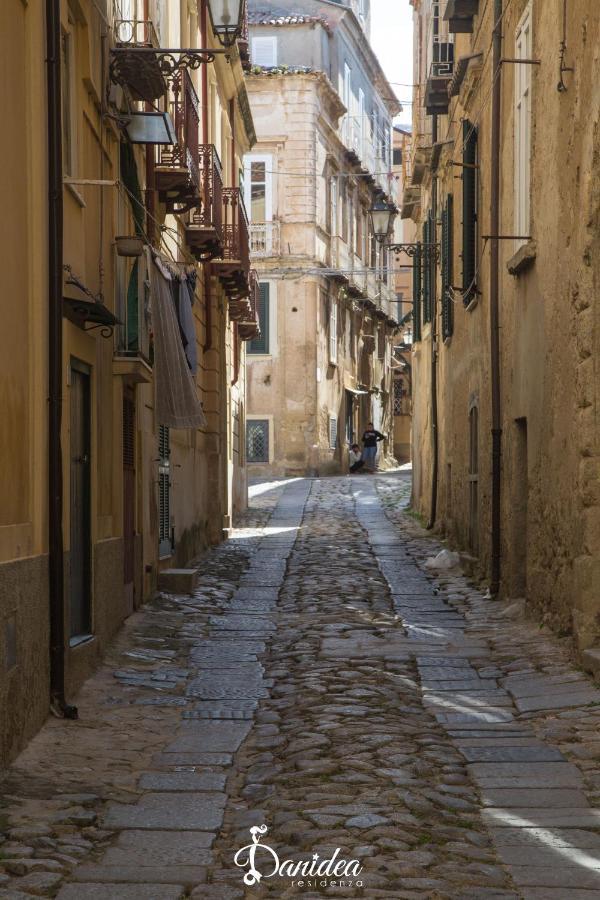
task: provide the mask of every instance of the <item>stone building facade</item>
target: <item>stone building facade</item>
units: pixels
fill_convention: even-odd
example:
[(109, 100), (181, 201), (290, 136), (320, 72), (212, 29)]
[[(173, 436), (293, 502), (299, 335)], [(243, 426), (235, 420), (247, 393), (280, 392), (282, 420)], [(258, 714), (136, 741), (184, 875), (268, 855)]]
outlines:
[(252, 254), (261, 284), (261, 339), (248, 345), (248, 399), (247, 454), (249, 473), (311, 474), (346, 471), (348, 444), (358, 440), (369, 420), (388, 437), (379, 458), (383, 465), (393, 454), (391, 352), (397, 316), (393, 278), (386, 254), (371, 238), (368, 212), (374, 197), (381, 193), (393, 200), (394, 182), (391, 176), (391, 117), (399, 108), (367, 40), (368, 15), (361, 20), (348, 6), (315, 0), (303, 4), (300, 16), (294, 3), (285, 1), (274, 6), (250, 3), (251, 67), (246, 79), (258, 140), (245, 162), (245, 190), (250, 213)]
[[(7, 0), (0, 12), (0, 43), (7, 73), (0, 89), (11, 140), (4, 143), (0, 185), (10, 217), (3, 238), (0, 350), (0, 407), (4, 418), (0, 456), (0, 763), (13, 757), (44, 720), (52, 703), (56, 714), (69, 714), (77, 690), (124, 619), (156, 590), (162, 570), (185, 565), (209, 545), (222, 539), (236, 511), (245, 508), (244, 419), (244, 341), (257, 333), (255, 277), (249, 271), (248, 234), (238, 182), (243, 157), (254, 137), (242, 72), (243, 42), (198, 68), (160, 66), (160, 48), (218, 47), (205, 3), (78, 0), (50, 3)], [(153, 142), (140, 115), (152, 112), (155, 127), (172, 129), (166, 144)], [(219, 178), (219, 196), (205, 204)]]
[[(417, 271), (413, 355), (414, 394), (413, 447), (415, 464), (414, 507), (469, 556), (474, 570), (487, 579), (493, 572), (491, 531), (499, 538), (500, 592), (504, 597), (524, 598), (541, 621), (575, 637), (578, 647), (587, 649), (600, 641), (600, 385), (599, 218), (599, 64), (595, 39), (600, 21), (597, 4), (587, 0), (564, 7), (560, 1), (520, 0), (495, 3), (413, 0), (415, 23), (415, 85), (411, 178), (403, 193), (403, 215), (414, 220), (420, 239), (438, 245), (439, 257)], [(499, 531), (494, 524), (492, 425), (500, 444)], [(500, 170), (497, 229), (493, 197), (495, 153)], [(437, 479), (432, 414), (434, 396), (437, 400)], [(494, 317), (495, 253), (498, 258), (498, 321)], [(500, 46), (493, 50), (494, 21), (501, 21)], [(498, 133), (492, 131), (496, 88), (498, 92)], [(498, 380), (490, 349), (498, 338)]]
[[(392, 262), (394, 270), (394, 286), (398, 307), (398, 317), (399, 327), (393, 339), (393, 407), (394, 439), (393, 450), (396, 460), (403, 464), (411, 460), (412, 428), (412, 360), (411, 356), (413, 331), (412, 316), (413, 299), (412, 294), (412, 259), (404, 253), (399, 253)], [(411, 148), (411, 130), (394, 124), (392, 144), (392, 170), (396, 183), (397, 197), (403, 197), (404, 189), (410, 178)], [(398, 217), (394, 220), (393, 243), (412, 243), (415, 239), (415, 228), (412, 220)]]

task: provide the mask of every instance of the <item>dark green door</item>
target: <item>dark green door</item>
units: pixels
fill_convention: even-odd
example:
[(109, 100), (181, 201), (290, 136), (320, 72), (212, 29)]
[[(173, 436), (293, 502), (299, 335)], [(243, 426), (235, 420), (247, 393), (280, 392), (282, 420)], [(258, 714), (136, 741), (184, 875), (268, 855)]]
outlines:
[(91, 500), (90, 467), (91, 437), (90, 369), (82, 363), (71, 360), (70, 416), (70, 636), (72, 640), (89, 635), (92, 629), (91, 624)]

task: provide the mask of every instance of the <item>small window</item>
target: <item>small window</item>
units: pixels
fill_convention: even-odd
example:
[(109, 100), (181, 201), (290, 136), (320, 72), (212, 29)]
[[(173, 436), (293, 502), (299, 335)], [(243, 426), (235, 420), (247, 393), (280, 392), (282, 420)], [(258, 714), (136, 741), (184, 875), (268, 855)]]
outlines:
[(246, 421), (246, 458), (248, 463), (269, 463), (269, 421), (266, 419), (255, 419)]
[(252, 160), (250, 163), (250, 218), (252, 222), (265, 222), (267, 218), (266, 213), (266, 186), (267, 182), (266, 165), (266, 161), (262, 160)]
[(247, 353), (251, 355), (264, 355), (270, 353), (270, 336), (269, 332), (270, 318), (270, 282), (262, 282), (259, 286), (259, 298), (258, 311), (260, 330), (260, 336), (250, 341), (247, 347)]
[(269, 37), (256, 37), (252, 38), (251, 47), (251, 59), (253, 65), (265, 68), (271, 68), (277, 66), (277, 38), (273, 36)]
[(331, 449), (337, 449), (338, 420), (336, 415), (330, 415), (329, 420), (329, 443)]
[(405, 395), (404, 384), (402, 378), (396, 378), (393, 383), (393, 408), (394, 416), (400, 416), (404, 414), (403, 403), (403, 399)]
[(338, 315), (337, 303), (335, 299), (331, 299), (330, 304), (329, 329), (329, 355), (330, 363), (335, 364), (337, 363), (337, 313)]
[(393, 165), (398, 166), (402, 165), (402, 148), (393, 148)]

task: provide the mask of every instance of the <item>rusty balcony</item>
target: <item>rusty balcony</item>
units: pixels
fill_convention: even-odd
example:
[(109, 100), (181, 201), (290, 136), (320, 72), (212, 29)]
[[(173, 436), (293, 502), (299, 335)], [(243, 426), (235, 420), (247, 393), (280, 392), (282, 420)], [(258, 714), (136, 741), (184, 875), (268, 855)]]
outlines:
[(433, 45), (433, 59), (425, 88), (425, 107), (427, 115), (447, 115), (449, 104), (449, 95), (448, 88), (453, 74), (454, 60), (454, 44), (450, 42), (438, 42)]
[(216, 272), (229, 299), (233, 304), (248, 297), (250, 290), (249, 280), (250, 262), (250, 247), (248, 218), (245, 209), (241, 193), (239, 188), (223, 188), (223, 249), (221, 254), (214, 264)]
[(248, 299), (248, 308), (238, 321), (238, 333), (241, 339), (245, 341), (252, 340), (260, 336), (260, 327), (258, 310), (259, 308), (259, 281), (257, 272), (254, 270), (250, 270), (249, 277), (249, 283), (250, 291)]
[(222, 167), (216, 148), (211, 144), (199, 146), (200, 204), (189, 212), (185, 224), (186, 240), (191, 252), (197, 260), (206, 262), (222, 255), (224, 234), (223, 217), (223, 188)]
[(134, 100), (151, 102), (164, 96), (167, 87), (164, 75), (161, 70), (159, 53), (149, 52), (160, 49), (159, 41), (152, 21), (147, 19), (116, 19), (114, 23), (115, 45), (111, 52), (111, 76), (114, 81), (128, 88)]
[(174, 124), (176, 139), (176, 144), (157, 146), (155, 172), (156, 186), (161, 202), (165, 203), (169, 213), (181, 213), (198, 206), (201, 202), (199, 150), (199, 100), (187, 69), (181, 69), (174, 74), (169, 81), (169, 88), (167, 106)]
[(444, 18), (449, 24), (449, 31), (453, 33), (472, 33), (473, 29), (473, 19), (478, 12), (479, 0), (447, 0), (447, 2), (444, 14)]

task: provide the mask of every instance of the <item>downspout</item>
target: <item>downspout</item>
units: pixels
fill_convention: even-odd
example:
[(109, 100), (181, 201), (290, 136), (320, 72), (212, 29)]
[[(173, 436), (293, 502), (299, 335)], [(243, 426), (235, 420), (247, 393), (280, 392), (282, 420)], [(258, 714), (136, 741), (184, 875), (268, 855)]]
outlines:
[[(426, 252), (427, 256), (426, 262), (430, 270), (430, 282), (432, 294), (431, 356), (431, 408), (432, 430), (432, 478), (430, 516), (426, 526), (427, 529), (431, 529), (435, 526), (437, 511), (438, 476), (438, 413), (437, 390), (437, 260), (436, 253), (429, 248)], [(433, 244), (437, 244), (437, 175), (434, 173), (432, 180), (431, 205), (433, 228)], [(432, 119), (432, 144), (436, 144), (438, 130), (437, 115), (433, 114)]]
[(48, 555), (50, 642), (50, 696), (51, 708), (55, 714), (69, 718), (77, 718), (77, 709), (65, 702), (65, 646), (63, 494), (61, 431), (63, 395), (62, 390), (63, 375), (62, 356), (63, 218), (60, 49), (61, 45), (60, 0), (46, 0), (47, 113), (48, 191)]
[(499, 293), (499, 240), (500, 159), (501, 103), (501, 77), (502, 25), (503, 5), (502, 0), (494, 0), (494, 26), (492, 42), (492, 75), (493, 79), (491, 114), (491, 172), (490, 227), (491, 240), (490, 249), (490, 337), (492, 448), (491, 525), (491, 568), (490, 595), (495, 596), (499, 593), (501, 572), (501, 442), (502, 438), (500, 374)]
[[(211, 262), (205, 262), (203, 266), (203, 276), (206, 317), (206, 335), (203, 349), (206, 351), (212, 348), (212, 307), (211, 284)], [(207, 66), (203, 64), (200, 68), (202, 119), (202, 144), (209, 145), (208, 97), (208, 71)], [(207, 0), (199, 0), (200, 18), (200, 45), (204, 48), (208, 47)]]

